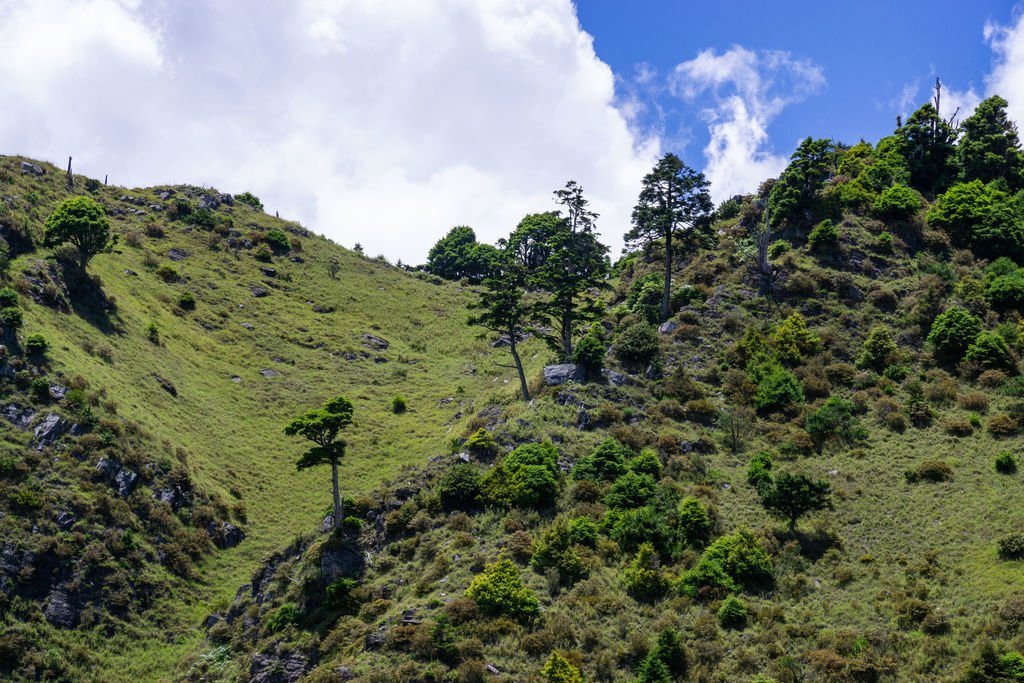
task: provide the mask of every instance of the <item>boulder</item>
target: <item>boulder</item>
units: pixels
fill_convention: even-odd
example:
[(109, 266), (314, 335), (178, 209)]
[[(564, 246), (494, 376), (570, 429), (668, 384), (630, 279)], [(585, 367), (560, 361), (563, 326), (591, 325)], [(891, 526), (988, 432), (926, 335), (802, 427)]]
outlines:
[(661, 334), (669, 334), (673, 332), (678, 328), (678, 324), (672, 321), (666, 321), (660, 325), (658, 329)]
[(37, 413), (31, 409), (13, 403), (0, 408), (0, 415), (18, 429), (22, 431), (26, 431)]
[(45, 172), (41, 166), (26, 161), (22, 161), (20, 166), (21, 172), (37, 176), (42, 176)]
[(362, 340), (365, 345), (373, 349), (382, 351), (388, 349), (390, 344), (388, 341), (382, 338), (365, 332), (362, 336)]
[(79, 435), (82, 431), (78, 425), (67, 420), (54, 413), (47, 413), (35, 427), (32, 447), (39, 452), (55, 444), (66, 435)]
[(116, 480), (117, 476), (121, 470), (121, 466), (114, 460), (103, 457), (97, 463), (95, 470), (101, 479), (109, 484), (113, 484)]
[(245, 536), (244, 532), (236, 526), (230, 523), (224, 521), (216, 522), (210, 523), (207, 527), (206, 531), (217, 548), (224, 549), (232, 548), (240, 544), (244, 540)]
[(114, 483), (117, 495), (123, 499), (127, 498), (135, 488), (138, 482), (139, 475), (133, 471), (123, 467), (115, 476)]
[(203, 195), (198, 202), (198, 207), (201, 209), (207, 209), (212, 210), (218, 208), (221, 202), (220, 197), (212, 195)]
[(321, 577), (325, 582), (330, 583), (341, 577), (355, 575), (361, 573), (365, 567), (365, 558), (359, 548), (352, 545), (342, 545), (339, 547), (322, 550), (320, 560)]
[(48, 388), (48, 392), (51, 398), (58, 401), (64, 399), (68, 391), (68, 388), (58, 383), (51, 383)]
[(71, 529), (77, 520), (76, 516), (72, 513), (68, 511), (62, 511), (57, 514), (55, 520), (59, 528), (63, 531), (67, 531)]
[(261, 369), (260, 372), (261, 375), (266, 378), (270, 378), (280, 376), (281, 373), (271, 369)]
[(50, 593), (44, 611), (44, 616), (50, 624), (59, 628), (74, 628), (78, 625), (80, 618), (80, 610), (74, 603), (66, 588), (60, 586), (53, 589)]
[(627, 384), (629, 380), (627, 376), (616, 371), (606, 369), (602, 371), (602, 375), (607, 379), (608, 383), (617, 386), (621, 386)]
[(259, 298), (265, 297), (269, 295), (269, 290), (263, 287), (259, 286), (253, 286), (250, 290), (253, 296)]
[(572, 381), (583, 382), (586, 377), (585, 369), (581, 365), (571, 364), (559, 364), (555, 365), (546, 366), (543, 371), (545, 384), (549, 386), (557, 386)]
[(167, 257), (171, 260), (176, 262), (181, 261), (189, 257), (189, 253), (182, 249), (178, 248), (171, 248), (167, 253)]
[(293, 652), (282, 657), (275, 654), (265, 653), (254, 655), (250, 668), (250, 683), (293, 683), (303, 678), (312, 668), (316, 662), (311, 660), (306, 654), (299, 652)]
[(273, 278), (277, 278), (277, 272), (275, 268), (268, 266), (261, 266), (260, 270), (265, 276)]

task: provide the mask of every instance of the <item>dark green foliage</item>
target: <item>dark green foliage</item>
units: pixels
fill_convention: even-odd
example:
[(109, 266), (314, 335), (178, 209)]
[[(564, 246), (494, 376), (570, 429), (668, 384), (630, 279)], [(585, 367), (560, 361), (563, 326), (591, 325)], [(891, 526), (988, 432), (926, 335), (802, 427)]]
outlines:
[(803, 403), (804, 398), (803, 389), (801, 383), (793, 373), (783, 367), (778, 362), (768, 361), (754, 366), (750, 370), (750, 374), (757, 387), (754, 398), (755, 405), (759, 410), (766, 411), (785, 408), (793, 404)]
[(771, 190), (769, 202), (773, 210), (771, 221), (774, 226), (787, 225), (800, 226), (805, 224), (807, 212), (813, 215), (820, 212), (819, 191), (830, 174), (834, 164), (835, 150), (832, 141), (821, 139), (816, 140), (809, 137), (802, 141), (791, 157), (790, 163)]
[(904, 157), (909, 167), (911, 185), (923, 193), (935, 193), (945, 187), (951, 175), (949, 165), (950, 158), (953, 154), (956, 131), (941, 118), (933, 105), (929, 103), (922, 106), (910, 116), (902, 127), (897, 130), (895, 136), (899, 142), (897, 149)]
[(654, 601), (665, 595), (670, 587), (670, 581), (665, 572), (661, 569), (659, 559), (652, 544), (644, 542), (639, 548), (630, 566), (625, 569), (623, 575), (623, 582), (628, 593), (639, 601)]
[(685, 165), (678, 156), (668, 153), (659, 160), (652, 171), (644, 177), (640, 196), (632, 214), (632, 229), (625, 236), (626, 244), (650, 246), (657, 240), (663, 240), (664, 258), (664, 269), (661, 320), (666, 320), (669, 316), (673, 252), (673, 237), (682, 237), (684, 232), (694, 235), (706, 226), (713, 207), (708, 190), (709, 183), (703, 174), (696, 172)]
[(937, 357), (948, 362), (960, 362), (967, 350), (980, 334), (982, 329), (981, 321), (976, 317), (960, 307), (952, 307), (936, 317), (926, 340), (932, 345)]
[(773, 463), (773, 458), (769, 452), (763, 451), (754, 456), (748, 465), (746, 476), (747, 483), (756, 489), (759, 493), (771, 486), (772, 480), (771, 471)]
[(196, 300), (194, 296), (191, 292), (183, 292), (179, 299), (178, 304), (182, 309), (190, 311), (196, 309)]
[(855, 416), (855, 406), (852, 401), (833, 396), (826, 400), (820, 408), (807, 416), (805, 420), (805, 430), (811, 435), (819, 449), (824, 443), (833, 440), (850, 445), (863, 441), (868, 434)]
[(552, 652), (541, 671), (541, 676), (549, 683), (583, 683), (583, 679), (579, 670), (567, 659), (557, 652)]
[(176, 269), (169, 264), (161, 264), (156, 271), (156, 275), (165, 282), (170, 283), (178, 282), (180, 279), (180, 275)]
[(642, 507), (654, 496), (655, 486), (653, 478), (649, 475), (630, 471), (616, 479), (604, 500), (605, 504), (614, 509), (626, 509)]
[(288, 253), (291, 249), (291, 242), (287, 235), (282, 231), (276, 228), (268, 231), (264, 238), (265, 242), (274, 252), (279, 254)]
[(637, 683), (672, 683), (673, 680), (668, 668), (663, 661), (652, 652), (642, 662), (637, 672)]
[(696, 567), (682, 575), (680, 586), (684, 592), (694, 597), (701, 596), (711, 597), (718, 594), (771, 586), (773, 579), (771, 559), (754, 536), (748, 530), (740, 530), (735, 533), (718, 538), (704, 552)]
[(615, 340), (614, 346), (617, 356), (625, 362), (643, 365), (654, 361), (660, 354), (660, 347), (657, 332), (653, 325), (643, 322), (637, 322), (627, 327), (619, 333)]
[(572, 470), (573, 477), (577, 480), (604, 481), (612, 481), (627, 472), (626, 461), (635, 455), (631, 449), (613, 438), (608, 438), (601, 442), (592, 453), (579, 459)]
[(457, 226), (452, 229), (432, 247), (428, 253), (426, 271), (449, 280), (459, 280), (465, 278), (472, 284), (478, 284), (488, 275), (497, 250), (489, 245), (478, 243), (473, 229), (466, 226)]
[(870, 331), (865, 341), (860, 355), (857, 361), (859, 366), (882, 372), (897, 359), (898, 347), (893, 339), (891, 331), (886, 325), (875, 325)]
[(1000, 558), (1010, 560), (1015, 560), (1024, 559), (1024, 534), (1020, 533), (1013, 533), (999, 539), (998, 544), (998, 553)]
[(336, 529), (341, 529), (343, 522), (343, 512), (338, 479), (338, 467), (346, 449), (346, 443), (338, 438), (338, 433), (353, 423), (353, 406), (346, 398), (339, 396), (326, 401), (319, 409), (311, 410), (301, 416), (294, 419), (285, 426), (284, 433), (289, 436), (299, 435), (315, 444), (297, 461), (297, 469), (301, 470), (311, 467), (329, 464), (332, 470), (333, 507), (333, 520)]
[(297, 624), (301, 616), (301, 612), (295, 603), (286, 603), (277, 608), (265, 621), (265, 625), (268, 631), (272, 633), (276, 633), (282, 631), (289, 626)]
[(554, 569), (558, 571), (561, 582), (566, 585), (571, 585), (584, 578), (589, 574), (589, 569), (583, 562), (575, 547), (575, 543), (569, 525), (564, 518), (560, 517), (542, 533), (535, 546), (535, 550), (531, 560), (531, 565), (539, 570)]
[(263, 211), (264, 207), (260, 199), (255, 195), (250, 192), (246, 191), (241, 193), (234, 195), (234, 199), (237, 201), (252, 207), (258, 211)]
[(257, 260), (266, 263), (271, 263), (273, 260), (273, 252), (267, 244), (259, 244), (253, 253), (253, 257)]
[(804, 475), (781, 472), (775, 476), (770, 484), (759, 491), (762, 504), (770, 513), (787, 520), (790, 528), (795, 529), (798, 519), (810, 512), (825, 509), (831, 509), (831, 488), (827, 482), (810, 478)]
[(510, 504), (519, 507), (530, 507), (537, 508), (551, 506), (557, 497), (558, 493), (558, 484), (556, 478), (547, 467), (538, 465), (525, 465), (516, 470), (510, 477), (509, 486)]
[(811, 231), (808, 236), (808, 244), (811, 249), (818, 252), (826, 252), (832, 249), (838, 244), (840, 235), (838, 229), (830, 219), (825, 219), (816, 225)]
[(494, 616), (504, 615), (523, 623), (532, 622), (539, 615), (539, 602), (533, 593), (523, 585), (516, 566), (507, 558), (501, 558), (495, 562), (487, 565), (481, 573), (474, 577), (466, 591), (466, 595), (477, 603), (483, 613)]
[(406, 400), (403, 396), (397, 395), (393, 397), (391, 404), (391, 410), (393, 414), (402, 414), (406, 412), (408, 408)]
[(773, 349), (777, 358), (785, 363), (798, 364), (806, 357), (815, 354), (820, 347), (820, 337), (806, 328), (806, 320), (798, 313), (793, 313), (785, 319), (771, 331), (767, 340), (768, 345)]
[(586, 547), (595, 547), (599, 533), (599, 528), (596, 522), (587, 517), (578, 517), (571, 521), (568, 528), (571, 541), (576, 544)]
[(588, 378), (597, 378), (601, 376), (606, 352), (605, 346), (600, 335), (600, 326), (595, 324), (577, 345), (574, 351), (574, 362), (580, 365), (585, 369)]
[(1008, 194), (992, 184), (986, 185), (979, 180), (954, 185), (941, 195), (927, 213), (928, 224), (947, 230), (958, 243), (969, 245), (977, 254), (994, 258), (1006, 255), (1018, 257), (1024, 254), (1024, 229), (1015, 213), (1015, 209)]
[(723, 628), (740, 630), (746, 627), (748, 616), (748, 611), (744, 602), (734, 595), (728, 595), (722, 603), (717, 613), (717, 617), (719, 622)]
[(1014, 474), (1017, 470), (1017, 459), (1011, 452), (1001, 452), (995, 459), (994, 466), (996, 471), (1002, 474)]
[(964, 360), (975, 363), (986, 369), (997, 369), (1015, 371), (1015, 363), (1008, 346), (1002, 336), (994, 332), (982, 332), (968, 348), (964, 356)]
[(792, 247), (788, 241), (779, 239), (769, 245), (768, 252), (769, 257), (774, 260), (779, 258), (790, 251)]
[(184, 221), (188, 224), (204, 228), (209, 230), (215, 227), (217, 223), (217, 218), (213, 212), (207, 208), (198, 208), (187, 216)]
[(45, 337), (41, 334), (30, 334), (26, 339), (25, 346), (26, 351), (31, 355), (40, 356), (46, 353), (49, 348), (49, 344)]
[(19, 329), (23, 323), (23, 314), (20, 308), (16, 306), (12, 306), (1, 309), (0, 312), (0, 321), (7, 329)]
[(492, 434), (483, 428), (480, 428), (465, 441), (465, 450), (479, 458), (493, 457), (497, 455), (499, 447)]
[(645, 318), (649, 323), (656, 324), (660, 321), (661, 311), (661, 305), (664, 289), (664, 278), (662, 274), (656, 273), (651, 273), (643, 277), (635, 279), (631, 285), (626, 300), (626, 304), (630, 311)]
[(679, 523), (679, 530), (683, 541), (689, 545), (700, 548), (704, 546), (710, 539), (713, 525), (708, 510), (696, 499), (691, 497), (685, 499), (680, 503), (678, 519)]
[(19, 300), (19, 296), (17, 292), (8, 286), (4, 286), (0, 291), (0, 309), (14, 307), (18, 306)]
[(1007, 261), (1013, 266), (1012, 270), (1006, 273), (992, 274), (988, 277), (985, 292), (985, 298), (994, 309), (1003, 311), (1024, 309), (1024, 272), (1007, 259), (1003, 258), (999, 261)]
[(147, 338), (153, 345), (160, 345), (160, 329), (154, 321), (150, 321), (146, 329), (146, 334)]
[(908, 220), (918, 213), (922, 207), (922, 201), (920, 195), (912, 189), (904, 185), (893, 185), (880, 193), (873, 206), (874, 212), (882, 218), (888, 220)]
[(985, 183), (1002, 178), (1011, 189), (1017, 189), (1024, 185), (1024, 154), (1022, 154), (1016, 126), (1006, 113), (1008, 102), (997, 94), (982, 101), (971, 115), (963, 121), (960, 128), (962, 135), (957, 146), (956, 159), (962, 181), (979, 180)]
[(324, 603), (328, 608), (348, 612), (354, 611), (358, 603), (353, 595), (353, 591), (360, 586), (358, 579), (350, 577), (342, 577), (337, 579), (326, 587), (324, 594)]
[(47, 217), (44, 228), (44, 246), (53, 247), (69, 242), (78, 252), (79, 259), (78, 266), (84, 271), (89, 260), (97, 254), (110, 251), (117, 242), (117, 235), (111, 235), (109, 222), (102, 207), (88, 196), (76, 196), (65, 200)]
[[(688, 664), (686, 652), (679, 632), (672, 628), (666, 628), (658, 636), (655, 644), (644, 661), (657, 660), (662, 664), (672, 680), (683, 680), (687, 674)], [(641, 671), (645, 668), (641, 665)]]
[(504, 458), (503, 464), (510, 472), (514, 473), (524, 466), (539, 466), (545, 468), (553, 477), (557, 477), (559, 472), (558, 465), (558, 449), (549, 441), (525, 444), (518, 447)]
[(473, 508), (477, 504), (481, 489), (481, 477), (478, 467), (468, 463), (458, 463), (450, 468), (442, 477), (437, 486), (436, 491), (442, 506), (447, 510), (464, 510)]
[(637, 456), (629, 460), (628, 465), (629, 470), (635, 473), (650, 476), (655, 482), (660, 478), (662, 470), (662, 465), (660, 460), (657, 455), (653, 451), (645, 449)]
[(677, 521), (673, 512), (660, 506), (649, 505), (640, 508), (610, 511), (606, 516), (610, 536), (625, 550), (631, 550), (646, 542), (650, 543), (661, 553), (667, 556), (674, 556), (679, 550), (679, 531)]

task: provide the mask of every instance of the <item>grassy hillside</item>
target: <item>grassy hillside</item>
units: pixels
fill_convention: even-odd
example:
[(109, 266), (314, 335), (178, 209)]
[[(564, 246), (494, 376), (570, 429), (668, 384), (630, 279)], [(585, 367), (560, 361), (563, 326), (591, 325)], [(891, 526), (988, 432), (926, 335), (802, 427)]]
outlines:
[[(445, 282), (417, 278), (380, 260), (369, 259), (241, 202), (224, 203), (217, 190), (182, 186), (139, 189), (104, 187), (80, 177), (70, 194), (62, 171), (43, 163), (44, 175), (21, 172), (22, 157), (0, 157), (0, 217), (11, 243), (19, 233), (41, 242), (43, 220), (58, 202), (72, 193), (87, 193), (105, 206), (120, 240), (114, 253), (97, 255), (88, 266), (95, 282), (62, 292), (65, 282), (39, 274), (51, 267), (48, 249), (29, 249), (11, 260), (6, 280), (23, 294), (24, 323), (20, 335), (43, 334), (48, 342), (51, 376), (81, 376), (92, 390), (102, 390), (117, 415), (138, 424), (152, 446), (180, 456), (197, 487), (244, 514), (246, 541), (199, 564), (199, 582), (159, 607), (174, 618), (174, 627), (140, 628), (129, 638), (90, 642), (98, 648), (96, 668), (105, 680), (160, 677), (191, 646), (196, 626), (215, 601), (229, 598), (266, 554), (286, 540), (317, 525), (330, 504), (330, 471), (295, 471), (295, 461), (306, 445), (282, 435), (287, 420), (339, 393), (355, 403), (357, 425), (346, 436), (350, 444), (341, 482), (345, 494), (368, 492), (387, 477), (442, 451), (463, 420), (512, 377), (503, 354), (465, 325), (468, 292)], [(290, 251), (257, 259), (264, 235), (277, 228), (293, 242)], [(396, 415), (391, 402), (401, 394), (409, 410)], [(215, 209), (199, 210), (202, 198), (220, 198)], [(537, 369), (539, 347), (528, 347), (532, 368)], [(181, 301), (186, 292), (194, 297), (194, 311)], [(67, 642), (68, 635), (53, 634), (54, 643)], [(45, 477), (45, 465), (40, 463), (33, 476)], [(333, 278), (328, 270), (333, 258), (338, 270)], [(59, 309), (63, 297), (70, 305), (67, 313)]]

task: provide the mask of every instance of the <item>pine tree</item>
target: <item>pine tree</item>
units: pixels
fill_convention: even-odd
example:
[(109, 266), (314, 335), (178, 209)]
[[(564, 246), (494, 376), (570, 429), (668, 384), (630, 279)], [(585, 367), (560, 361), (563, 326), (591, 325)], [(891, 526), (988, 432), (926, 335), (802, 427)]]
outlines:
[(986, 183), (1001, 178), (1005, 179), (1009, 189), (1014, 190), (1024, 186), (1024, 162), (1016, 125), (1009, 118), (1006, 111), (1007, 101), (997, 95), (988, 98), (979, 104), (974, 113), (964, 121), (961, 127), (963, 134), (956, 151), (956, 158), (960, 171), (960, 179), (965, 182), (976, 179)]

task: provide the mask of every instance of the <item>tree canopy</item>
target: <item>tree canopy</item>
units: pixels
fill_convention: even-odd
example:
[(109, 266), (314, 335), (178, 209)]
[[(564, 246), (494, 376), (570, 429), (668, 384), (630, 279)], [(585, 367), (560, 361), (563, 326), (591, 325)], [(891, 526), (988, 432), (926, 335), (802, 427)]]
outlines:
[(338, 438), (338, 434), (353, 423), (353, 404), (348, 400), (340, 395), (324, 403), (320, 408), (311, 410), (289, 422), (284, 429), (284, 433), (289, 436), (301, 436), (315, 444), (302, 455), (296, 464), (299, 470), (322, 465), (330, 465), (332, 469), (333, 501), (333, 520), (335, 528), (341, 528), (343, 520), (343, 513), (338, 476), (338, 466), (345, 453), (347, 444)]
[(89, 260), (97, 254), (111, 250), (118, 239), (111, 235), (109, 222), (106, 217), (103, 207), (88, 196), (75, 196), (63, 201), (46, 219), (44, 227), (44, 244), (50, 248), (68, 242), (78, 250), (79, 266), (84, 271)]

